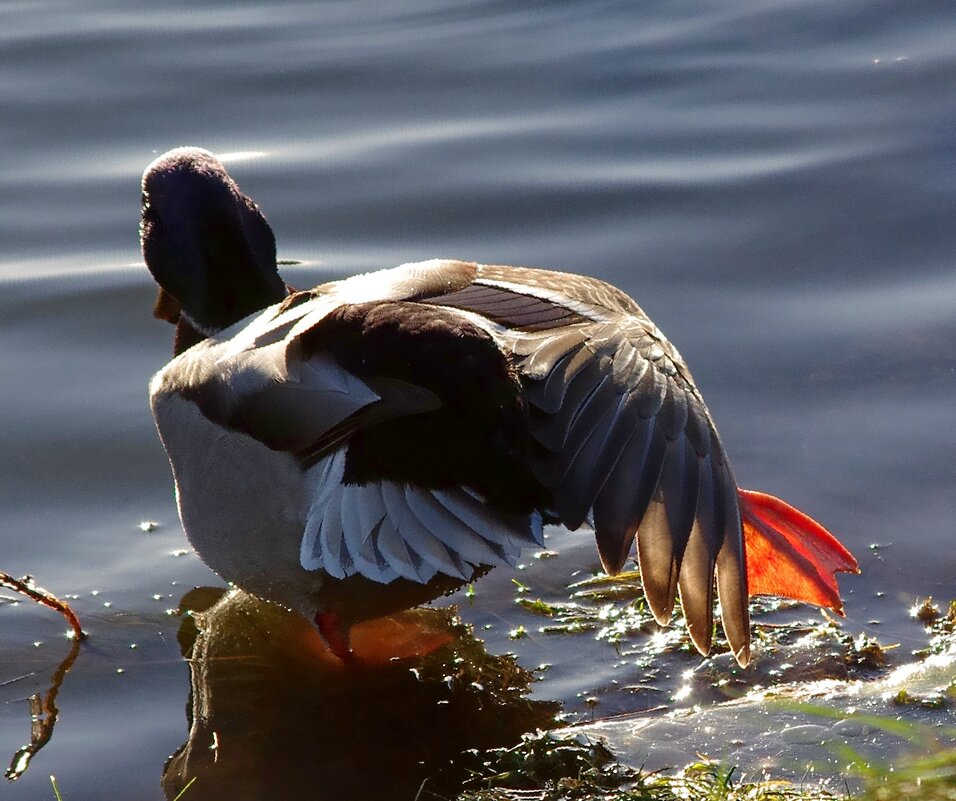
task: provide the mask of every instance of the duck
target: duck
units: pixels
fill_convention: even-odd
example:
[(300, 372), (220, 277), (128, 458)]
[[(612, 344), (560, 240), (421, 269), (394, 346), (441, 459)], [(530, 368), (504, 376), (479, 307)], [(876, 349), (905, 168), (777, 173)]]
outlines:
[(154, 315), (175, 325), (174, 358), (151, 379), (149, 404), (170, 462), (181, 524), (196, 553), (222, 578), (258, 597), (284, 606), (311, 620), (333, 653), (347, 661), (351, 626), (451, 592), (496, 567), (514, 567), (523, 549), (542, 547), (544, 525), (592, 531), (601, 565), (608, 574), (619, 573), (634, 551), (647, 603), (658, 623), (668, 625), (678, 597), (691, 641), (702, 656), (711, 652), (716, 599), (729, 649), (742, 667), (751, 660), (749, 597), (769, 593), (843, 611), (834, 573), (859, 571), (853, 555), (819, 523), (772, 495), (740, 489), (714, 421), (681, 354), (630, 296), (598, 278), (550, 270), (435, 259), (365, 273), (300, 291), (286, 284), (277, 271), (275, 237), (265, 217), (211, 152), (190, 146), (163, 153), (143, 174), (140, 234), (144, 263), (159, 286)]

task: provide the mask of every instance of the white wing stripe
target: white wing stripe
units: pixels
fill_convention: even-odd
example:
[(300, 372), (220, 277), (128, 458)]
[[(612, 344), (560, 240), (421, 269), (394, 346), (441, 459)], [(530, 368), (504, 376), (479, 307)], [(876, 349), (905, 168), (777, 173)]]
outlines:
[(500, 516), (491, 510), (481, 501), (462, 491), (451, 492), (443, 490), (434, 490), (433, 495), (445, 508), (471, 529), (479, 533), (486, 540), (502, 547), (507, 552), (529, 546), (531, 538), (527, 518), (524, 522), (525, 529), (510, 528), (502, 521)]
[(423, 560), (435, 566), (448, 575), (463, 578), (468, 578), (454, 561), (445, 546), (433, 535), (423, 528), (408, 508), (404, 494), (399, 486), (393, 482), (387, 481), (381, 483), (383, 497), (389, 516), (406, 544), (418, 554)]
[(405, 495), (409, 508), (425, 528), (445, 544), (451, 553), (457, 555), (470, 564), (507, 565), (507, 561), (497, 552), (479, 535), (437, 501), (429, 491), (406, 486)]
[(324, 568), (331, 576), (338, 578), (344, 578), (354, 572), (354, 566), (343, 541), (343, 535), (341, 521), (341, 514), (342, 488), (340, 484), (330, 495), (322, 520), (319, 536)]
[(396, 577), (396, 572), (389, 567), (375, 549), (373, 538), (375, 529), (364, 529), (359, 525), (358, 509), (362, 503), (363, 487), (347, 485), (343, 487), (341, 513), (341, 517), (345, 544), (357, 572), (374, 581), (381, 583), (387, 583)]
[(330, 507), (330, 499), (340, 483), (344, 469), (344, 453), (336, 452), (309, 469), (309, 475), (315, 487), (315, 495), (309, 510), (304, 534), (300, 549), (300, 564), (307, 570), (326, 569), (329, 573), (334, 572), (327, 567), (325, 559), (328, 555), (323, 551), (320, 535), (323, 521)]
[(387, 563), (399, 575), (414, 582), (427, 583), (437, 572), (436, 568), (423, 562), (413, 551), (409, 549), (395, 527), (389, 519), (385, 518), (379, 526), (377, 544), (380, 551)]

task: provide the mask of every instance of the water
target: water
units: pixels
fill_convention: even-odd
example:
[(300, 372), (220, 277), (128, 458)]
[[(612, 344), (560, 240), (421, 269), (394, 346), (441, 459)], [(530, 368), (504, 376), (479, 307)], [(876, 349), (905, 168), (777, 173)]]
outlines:
[[(47, 775), (55, 772), (65, 798), (162, 798), (163, 761), (186, 740), (185, 702), (190, 680), (176, 640), (180, 619), (166, 614), (191, 586), (222, 584), (183, 548), (164, 458), (144, 398), (148, 377), (168, 359), (171, 330), (149, 316), (153, 290), (138, 259), (138, 175), (157, 152), (190, 143), (224, 154), (229, 168), (271, 221), (294, 285), (435, 256), (558, 268), (606, 278), (634, 295), (684, 353), (714, 414), (742, 485), (780, 494), (821, 520), (859, 556), (864, 575), (843, 579), (848, 631), (901, 643), (898, 659), (925, 640), (905, 610), (918, 596), (956, 596), (953, 553), (956, 356), (956, 164), (955, 11), (937, 2), (717, 2), (387, 3), (69, 3), (61, 1), (0, 4), (0, 493), (0, 569), (70, 595), (92, 635), (63, 686), (56, 734), (21, 781), (0, 789), (3, 798), (51, 798)], [(535, 624), (514, 609), (512, 576), (500, 572), (477, 585), (474, 608), (464, 608), (493, 654), (514, 649), (525, 666), (553, 663), (534, 695), (583, 707), (576, 695), (600, 692), (608, 710), (651, 703), (614, 700), (612, 677), (626, 674), (612, 648), (591, 638), (506, 637), (518, 623)], [(0, 754), (11, 753), (29, 737), (28, 695), (41, 692), (67, 650), (62, 621), (35, 606), (0, 602)], [(544, 595), (597, 564), (587, 538), (553, 533), (558, 558), (532, 566), (520, 579)], [(150, 519), (161, 526), (148, 534), (137, 525)]]

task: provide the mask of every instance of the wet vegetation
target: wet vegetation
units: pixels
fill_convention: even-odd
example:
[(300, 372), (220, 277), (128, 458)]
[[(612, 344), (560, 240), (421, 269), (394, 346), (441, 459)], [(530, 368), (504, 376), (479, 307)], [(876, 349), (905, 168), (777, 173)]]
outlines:
[(951, 600), (944, 614), (931, 597), (916, 605), (913, 611), (915, 617), (923, 622), (931, 636), (930, 642), (927, 648), (919, 650), (913, 653), (917, 658), (924, 659), (931, 655), (942, 653), (956, 645), (956, 600)]
[[(761, 600), (754, 607), (755, 666), (741, 673), (718, 637), (715, 657), (701, 662), (679, 624), (661, 633), (644, 603), (636, 571), (616, 577), (592, 576), (570, 586), (565, 597), (540, 598), (525, 584), (515, 581), (515, 602), (523, 611), (519, 630), (573, 638), (587, 632), (640, 664), (670, 659), (694, 662), (695, 698), (715, 701), (740, 697), (762, 684), (758, 702), (769, 708), (778, 703), (823, 720), (855, 722), (880, 736), (910, 742), (909, 756), (884, 762), (843, 742), (819, 748), (835, 750), (847, 770), (847, 783), (785, 781), (750, 764), (726, 765), (704, 757), (665, 771), (650, 771), (616, 754), (604, 739), (567, 724), (558, 703), (531, 698), (532, 684), (542, 676), (521, 667), (513, 655), (494, 656), (452, 609), (421, 608), (356, 627), (356, 664), (346, 667), (329, 654), (310, 625), (281, 609), (240, 593), (205, 588), (189, 592), (180, 603), (179, 643), (192, 671), (187, 741), (166, 765), (162, 782), (167, 799), (246, 797), (250, 786), (290, 796), (305, 782), (329, 789), (329, 797), (378, 798), (386, 775), (394, 799), (479, 801), (811, 801), (854, 798), (876, 801), (899, 799), (956, 800), (956, 726), (946, 723), (956, 705), (956, 681), (929, 691), (919, 681), (897, 683), (880, 716), (793, 700), (788, 690), (819, 678), (862, 683), (889, 675), (894, 652), (871, 637), (846, 631), (833, 618), (779, 620), (793, 613), (791, 605)], [(913, 607), (912, 615), (926, 627), (929, 645), (913, 654), (927, 664), (949, 659), (956, 644), (956, 602), (941, 605), (929, 598)], [(36, 699), (34, 739), (15, 756), (24, 767), (51, 735), (58, 689), (80, 646), (75, 640), (68, 664), (57, 671), (51, 691)], [(55, 797), (70, 801), (69, 787), (54, 786)]]
[[(569, 737), (553, 732), (525, 736), (520, 744), (474, 756), (475, 764), (461, 801), (551, 800), (609, 801), (732, 800), (860, 798), (875, 801), (894, 799), (956, 799), (956, 750), (950, 745), (956, 729), (885, 717), (860, 715), (804, 704), (802, 712), (844, 720), (855, 719), (890, 736), (910, 741), (913, 755), (893, 764), (873, 760), (844, 744), (835, 747), (848, 766), (854, 788), (795, 784), (768, 777), (747, 779), (746, 766), (730, 767), (706, 760), (666, 773), (649, 772), (617, 762), (605, 743), (582, 734)], [(756, 684), (780, 685), (830, 678), (867, 680), (886, 674), (890, 649), (863, 632), (855, 636), (844, 632), (837, 621), (825, 614), (819, 622), (795, 621), (780, 623), (772, 620), (774, 613), (788, 610), (792, 605), (765, 599), (754, 604), (755, 639), (765, 659), (757, 661), (753, 673), (741, 674), (719, 652), (727, 653), (726, 642), (715, 638), (716, 657), (704, 663), (695, 678), (732, 699)], [(575, 583), (567, 600), (537, 599), (524, 584), (518, 586), (516, 603), (528, 613), (542, 619), (536, 631), (551, 635), (589, 632), (625, 653), (648, 647), (648, 637), (659, 630), (643, 600), (636, 572), (613, 577), (597, 576)], [(926, 625), (931, 638), (928, 648), (914, 653), (919, 660), (948, 651), (956, 645), (956, 601), (943, 613), (931, 598), (915, 606), (912, 614)], [(898, 706), (916, 705), (923, 710), (949, 710), (956, 702), (956, 683), (943, 692), (924, 693), (902, 688), (891, 702)], [(676, 624), (663, 636), (652, 637), (658, 655), (690, 653), (692, 645), (682, 628)], [(771, 688), (762, 695), (771, 703), (775, 694)]]
[[(852, 761), (854, 769), (866, 779), (866, 788), (860, 793), (836, 792), (812, 785), (798, 785), (765, 777), (758, 780), (749, 779), (735, 768), (705, 760), (691, 764), (671, 774), (647, 772), (621, 765), (602, 743), (581, 735), (569, 739), (540, 732), (525, 736), (518, 746), (485, 753), (459, 801), (830, 801), (852, 797), (866, 801), (951, 801), (956, 798), (956, 751), (945, 750), (892, 766), (866, 767), (861, 760)], [(908, 736), (918, 739), (926, 734), (917, 726), (902, 724)], [(898, 732), (901, 724), (887, 726)]]
[[(695, 684), (714, 700), (737, 697), (751, 686), (834, 678), (871, 677), (887, 666), (887, 647), (863, 632), (855, 636), (845, 632), (839, 622), (824, 611), (815, 619), (807, 619), (807, 607), (784, 599), (751, 598), (755, 661), (745, 672), (737, 669), (720, 625), (716, 623), (711, 658), (695, 670)], [(535, 596), (526, 585), (516, 582), (516, 604), (536, 619), (515, 629), (524, 636), (530, 628), (544, 635), (571, 635), (590, 633), (596, 639), (611, 644), (620, 655), (634, 658), (648, 667), (671, 655), (685, 662), (700, 661), (683, 622), (679, 602), (675, 608), (675, 620), (664, 630), (655, 621), (643, 595), (638, 570), (629, 570), (615, 576), (599, 574), (572, 583), (567, 599), (545, 599)], [(785, 614), (799, 609), (801, 617)]]
[(821, 789), (798, 788), (785, 782), (769, 780), (755, 782), (738, 779), (735, 768), (725, 768), (714, 762), (702, 761), (689, 765), (672, 775), (646, 772), (620, 764), (601, 741), (582, 735), (567, 738), (543, 731), (525, 736), (519, 745), (506, 749), (497, 749), (475, 757), (476, 766), (459, 801), (784, 801), (789, 798), (810, 801), (843, 798)]

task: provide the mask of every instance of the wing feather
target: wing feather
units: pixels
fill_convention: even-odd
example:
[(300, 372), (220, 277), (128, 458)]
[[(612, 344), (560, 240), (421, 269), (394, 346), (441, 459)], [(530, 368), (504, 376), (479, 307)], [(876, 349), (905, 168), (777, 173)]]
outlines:
[(700, 461), (697, 512), (685, 550), (678, 583), (682, 608), (691, 638), (700, 654), (708, 653), (712, 644), (715, 559), (722, 544), (723, 530), (717, 516), (718, 507), (715, 492), (714, 464), (709, 454)]
[[(565, 418), (560, 424), (560, 429), (565, 439), (555, 455), (541, 461), (536, 467), (536, 473), (545, 486), (552, 488), (557, 487), (576, 461), (581, 451), (591, 438), (603, 439), (603, 430), (613, 419), (616, 409), (615, 400), (619, 394), (610, 376), (604, 375), (598, 384), (584, 399), (577, 410), (567, 409), (562, 412)], [(570, 528), (577, 528), (565, 520)], [(550, 441), (556, 443), (557, 435)]]
[(438, 571), (437, 567), (423, 561), (414, 550), (410, 549), (391, 520), (385, 516), (378, 529), (377, 546), (387, 562), (397, 574), (411, 581), (422, 583), (426, 583), (431, 580)]
[(546, 485), (555, 488), (555, 507), (565, 525), (574, 531), (585, 521), (594, 503), (596, 492), (588, 492), (588, 477), (606, 475), (600, 461), (608, 439), (614, 431), (615, 423), (620, 419), (620, 402), (614, 406), (612, 395), (619, 398), (611, 382), (607, 381), (592, 395), (587, 409), (583, 410), (558, 458), (551, 460), (552, 470)]
[(534, 526), (530, 524), (527, 516), (509, 515), (495, 511), (482, 500), (463, 490), (432, 490), (434, 498), (472, 530), (478, 533), (487, 541), (501, 549), (506, 555), (517, 555), (521, 548), (530, 546), (535, 543), (541, 544), (540, 533), (536, 534)]
[(380, 482), (370, 482), (362, 487), (361, 502), (357, 504), (356, 510), (362, 532), (371, 532), (385, 519), (387, 512), (382, 496), (382, 490)]
[(549, 451), (556, 452), (564, 448), (571, 428), (587, 406), (592, 396), (612, 379), (601, 370), (600, 364), (592, 360), (580, 372), (573, 380), (564, 397), (560, 410), (541, 424), (532, 428), (532, 436)]
[(723, 627), (729, 643), (737, 661), (744, 667), (750, 661), (750, 633), (747, 578), (742, 528), (736, 482), (729, 464), (724, 463), (718, 483), (720, 493), (723, 539), (716, 560), (717, 590)]
[(343, 485), (341, 497), (341, 518), (344, 541), (357, 573), (379, 583), (388, 583), (396, 578), (398, 574), (387, 562), (376, 549), (375, 542), (381, 520), (369, 528), (363, 526), (358, 510), (365, 505), (366, 496), (379, 494), (369, 486)]
[(508, 562), (477, 533), (445, 508), (433, 495), (430, 491), (406, 486), (405, 490), (406, 502), (423, 527), (440, 540), (452, 554), (456, 554), (471, 565), (508, 565)]
[(309, 470), (308, 474), (313, 490), (313, 497), (309, 510), (303, 537), (300, 548), (300, 563), (307, 570), (325, 569), (326, 555), (324, 551), (320, 535), (323, 521), (331, 498), (340, 484), (344, 470), (344, 455), (341, 451), (332, 454)]
[(638, 538), (638, 555), (644, 589), (649, 605), (659, 623), (665, 624), (670, 620), (678, 586), (678, 576), (697, 506), (697, 470), (696, 455), (682, 436), (668, 442), (663, 467), (657, 489), (640, 524)]
[(647, 369), (643, 371), (633, 391), (639, 404), (640, 413), (642, 417), (655, 417), (663, 406), (666, 394), (667, 384), (666, 377), (662, 374), (648, 362)]
[(532, 460), (536, 475), (552, 492), (554, 510), (563, 524), (575, 529), (592, 513), (599, 552), (606, 570), (614, 573), (624, 565), (635, 537), (646, 595), (657, 620), (669, 620), (676, 597), (680, 596), (695, 645), (704, 653), (712, 642), (715, 579), (728, 634), (739, 659), (746, 660), (749, 639), (740, 519), (732, 473), (709, 415), (678, 353), (649, 321), (637, 314), (575, 327), (565, 335), (535, 342), (546, 343), (547, 353), (531, 370), (531, 339), (517, 341), (515, 363), (521, 373), (531, 408), (531, 434), (544, 447)]
[(595, 536), (602, 563), (609, 573), (619, 572), (626, 560), (644, 514), (656, 488), (661, 472), (667, 445), (665, 435), (652, 418), (644, 420), (632, 433), (630, 439), (594, 503)]
[(422, 561), (434, 566), (447, 575), (464, 579), (470, 578), (470, 574), (464, 573), (442, 542), (430, 532), (424, 528), (408, 507), (404, 491), (396, 482), (385, 481), (381, 482), (383, 498), (390, 518), (408, 547), (416, 552)]
[[(524, 376), (536, 379), (550, 376), (558, 362), (566, 358), (570, 359), (581, 346), (585, 338), (583, 327), (576, 326), (534, 335), (524, 335), (515, 345), (514, 353), (518, 356), (517, 365)], [(556, 411), (559, 405), (545, 411)]]
[(341, 518), (341, 504), (343, 492), (343, 487), (340, 483), (332, 488), (325, 505), (318, 537), (322, 554), (323, 566), (326, 572), (336, 578), (344, 578), (355, 573), (355, 568), (344, 540)]
[(561, 408), (570, 385), (577, 376), (593, 359), (592, 354), (578, 342), (576, 348), (565, 353), (558, 359), (548, 374), (546, 380), (530, 384), (528, 388), (528, 396), (530, 401), (543, 412), (550, 414), (557, 413)]
[(665, 436), (670, 440), (682, 435), (688, 420), (688, 401), (686, 391), (674, 381), (667, 381), (666, 386), (664, 401), (658, 415), (663, 424)]
[(569, 463), (555, 491), (556, 498), (567, 498), (568, 508), (562, 514), (567, 516), (569, 520), (583, 520), (594, 506), (599, 493), (606, 483), (627, 445), (631, 434), (642, 421), (636, 410), (636, 404), (631, 394), (625, 393), (619, 397), (618, 404), (608, 419), (600, 425), (587, 441), (574, 460)]

